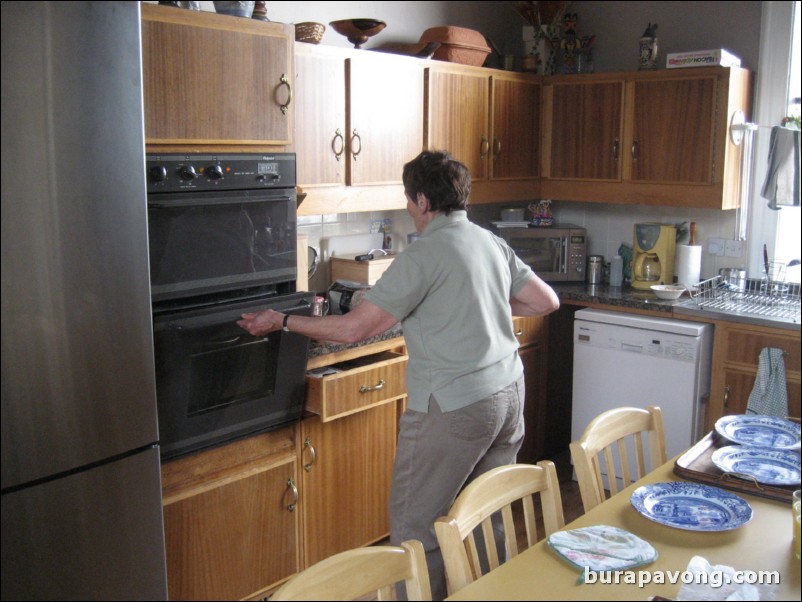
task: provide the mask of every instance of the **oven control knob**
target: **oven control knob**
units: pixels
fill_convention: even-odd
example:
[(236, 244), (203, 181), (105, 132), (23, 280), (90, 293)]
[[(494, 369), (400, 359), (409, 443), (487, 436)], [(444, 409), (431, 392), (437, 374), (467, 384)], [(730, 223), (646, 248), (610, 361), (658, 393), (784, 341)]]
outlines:
[(162, 165), (158, 165), (151, 168), (150, 172), (151, 178), (154, 182), (164, 182), (167, 178), (167, 171), (166, 167)]
[(220, 165), (215, 164), (210, 166), (206, 168), (205, 172), (208, 177), (213, 180), (223, 179), (223, 171)]
[(196, 179), (198, 175), (195, 170), (193, 166), (189, 165), (186, 165), (181, 167), (179, 171), (180, 177), (184, 180), (191, 180)]

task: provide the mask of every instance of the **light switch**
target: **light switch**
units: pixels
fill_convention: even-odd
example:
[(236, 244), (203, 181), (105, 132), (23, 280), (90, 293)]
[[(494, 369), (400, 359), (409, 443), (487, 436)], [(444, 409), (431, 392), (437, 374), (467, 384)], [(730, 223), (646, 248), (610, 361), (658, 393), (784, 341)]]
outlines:
[(742, 248), (743, 244), (742, 241), (734, 240), (727, 240), (725, 243), (725, 256), (729, 257), (740, 258), (742, 254)]
[(709, 238), (708, 241), (708, 255), (723, 256), (725, 255), (725, 240), (718, 238)]

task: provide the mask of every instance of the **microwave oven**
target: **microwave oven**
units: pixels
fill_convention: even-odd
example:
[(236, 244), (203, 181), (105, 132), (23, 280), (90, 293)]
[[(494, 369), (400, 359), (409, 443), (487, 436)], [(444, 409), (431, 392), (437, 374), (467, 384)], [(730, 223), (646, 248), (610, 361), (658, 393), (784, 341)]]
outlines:
[(532, 268), (539, 277), (548, 282), (560, 282), (585, 281), (585, 275), (587, 248), (587, 234), (584, 228), (570, 224), (563, 224), (558, 226), (548, 227), (520, 227), (498, 228), (498, 233), (510, 246), (519, 258)]

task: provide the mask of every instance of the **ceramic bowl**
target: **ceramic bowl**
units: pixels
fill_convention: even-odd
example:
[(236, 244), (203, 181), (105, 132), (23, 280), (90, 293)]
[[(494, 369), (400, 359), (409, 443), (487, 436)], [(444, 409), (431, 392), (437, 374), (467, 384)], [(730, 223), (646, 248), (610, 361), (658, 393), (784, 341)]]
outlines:
[(350, 19), (334, 21), (329, 24), (336, 32), (346, 37), (350, 43), (354, 44), (354, 47), (358, 49), (371, 37), (379, 33), (386, 27), (386, 23), (375, 19), (361, 18), (359, 19)]
[(685, 292), (686, 288), (680, 285), (652, 285), (651, 288), (659, 299), (668, 300), (676, 300)]

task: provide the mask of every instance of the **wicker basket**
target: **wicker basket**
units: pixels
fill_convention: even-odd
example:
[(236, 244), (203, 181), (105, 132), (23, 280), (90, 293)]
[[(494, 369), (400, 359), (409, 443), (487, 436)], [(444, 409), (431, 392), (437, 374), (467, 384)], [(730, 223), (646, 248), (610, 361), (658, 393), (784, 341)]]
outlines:
[(323, 24), (312, 22), (305, 22), (301, 23), (295, 24), (295, 41), (314, 44), (319, 44), (322, 38), (326, 28)]

